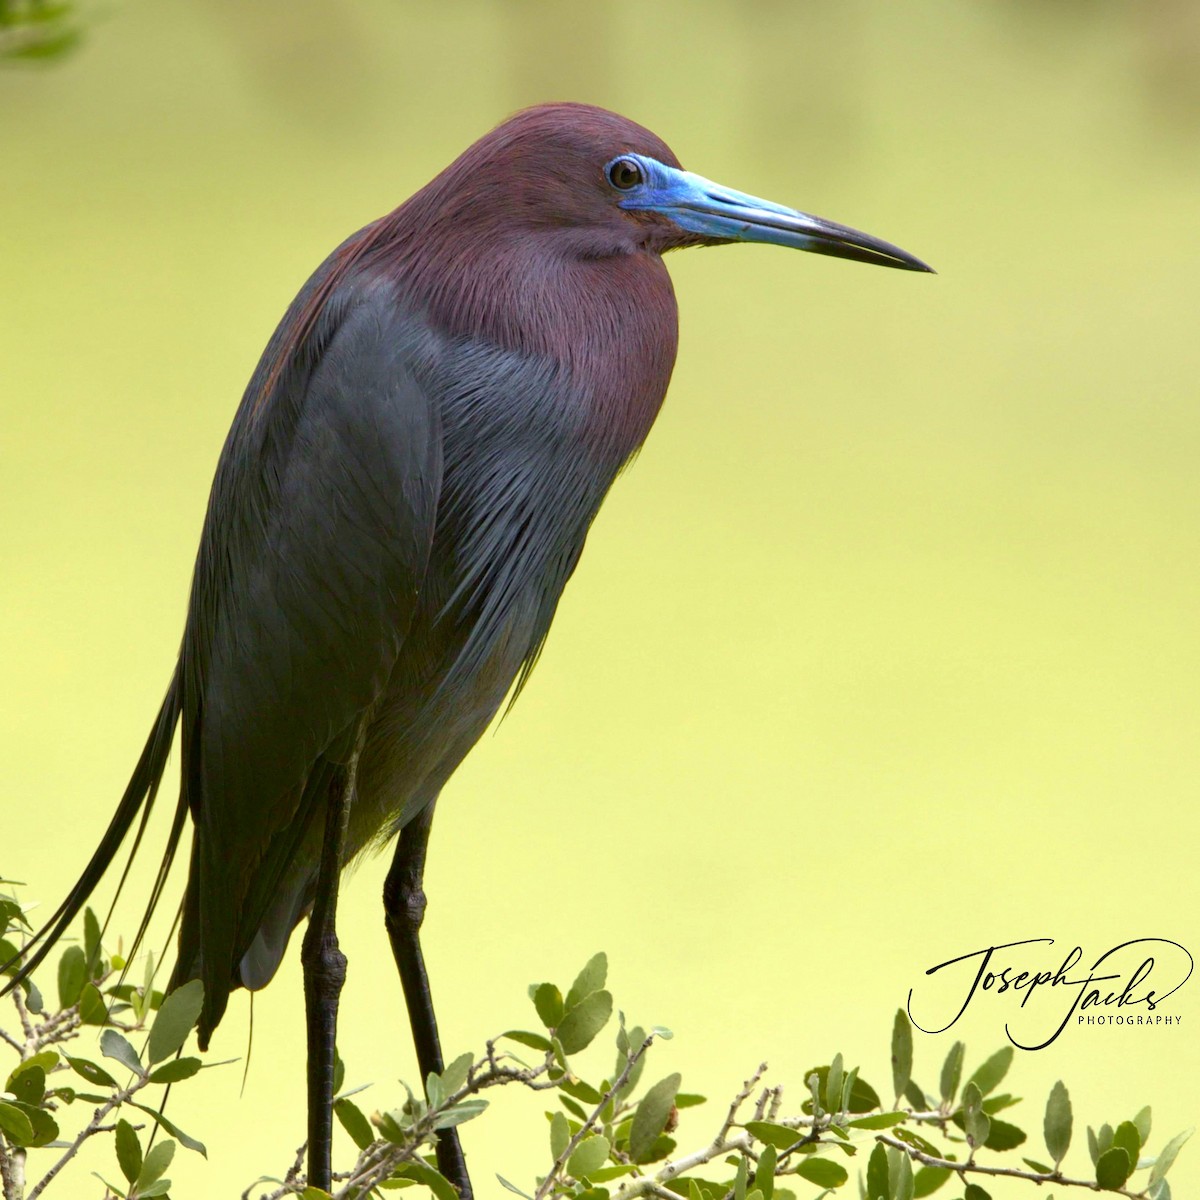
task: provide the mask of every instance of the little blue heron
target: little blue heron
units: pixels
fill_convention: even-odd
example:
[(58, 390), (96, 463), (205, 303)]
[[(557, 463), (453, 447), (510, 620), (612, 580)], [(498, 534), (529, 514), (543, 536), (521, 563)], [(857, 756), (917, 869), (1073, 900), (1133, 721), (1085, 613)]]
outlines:
[[(198, 977), (205, 987), (198, 1039), (205, 1048), (234, 988), (262, 989), (276, 973), (293, 929), (308, 916), (302, 951), (308, 1032), (309, 1183), (330, 1188), (331, 1103), (337, 1006), (346, 966), (334, 933), (339, 870), (354, 857), (399, 835), (384, 889), (385, 922), (405, 995), (422, 1079), (444, 1067), (418, 935), (426, 905), (421, 881), (432, 815), (444, 784), (511, 692), (526, 683), (605, 493), (652, 428), (677, 356), (677, 306), (662, 254), (681, 247), (756, 241), (922, 272), (930, 268), (889, 243), (687, 173), (660, 138), (622, 116), (581, 104), (551, 104), (522, 111), (479, 140), (399, 208), (349, 237), (317, 269), (285, 314), (254, 372), (220, 456), (201, 537), (182, 645), (166, 697), (122, 801), (81, 878), (30, 946), (23, 972), (34, 969), (80, 910), (138, 817), (137, 852), (178, 724), (182, 730), (181, 790), (146, 918), (159, 900), (189, 813), (194, 827), (172, 987)], [(437, 1162), (466, 1197), (471, 1189), (457, 1135), (441, 1135)]]

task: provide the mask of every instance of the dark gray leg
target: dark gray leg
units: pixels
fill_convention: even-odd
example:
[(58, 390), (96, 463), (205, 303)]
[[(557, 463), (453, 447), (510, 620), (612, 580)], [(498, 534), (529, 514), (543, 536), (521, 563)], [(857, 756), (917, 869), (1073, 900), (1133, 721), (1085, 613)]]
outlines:
[(315, 897), (301, 951), (306, 1005), (307, 1036), (308, 1140), (308, 1184), (331, 1191), (332, 1111), (336, 1032), (339, 997), (345, 979), (346, 961), (338, 946), (335, 925), (339, 878), (348, 812), (354, 785), (354, 763), (346, 770), (338, 770), (329, 791), (323, 844)]
[[(419, 941), (419, 932), (427, 905), (422, 882), (427, 845), (434, 807), (432, 803), (401, 829), (391, 868), (384, 884), (384, 901), (386, 925), (405, 996), (422, 1082), (431, 1072), (440, 1074), (444, 1066), (428, 979)], [(458, 1190), (463, 1200), (472, 1200), (473, 1194), (457, 1130), (449, 1129), (438, 1134), (437, 1161), (439, 1170)]]

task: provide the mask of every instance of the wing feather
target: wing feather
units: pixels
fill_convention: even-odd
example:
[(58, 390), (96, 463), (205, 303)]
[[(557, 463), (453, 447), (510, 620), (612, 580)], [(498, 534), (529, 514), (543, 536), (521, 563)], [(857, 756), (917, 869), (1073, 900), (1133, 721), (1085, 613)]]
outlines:
[[(417, 369), (423, 328), (384, 288), (349, 282), (333, 292), (308, 338), (280, 372), (269, 350), (242, 404), (221, 457), (202, 536), (182, 653), (184, 784), (197, 831), (175, 980), (198, 974), (206, 984), (205, 1036), (219, 1020), (243, 955), (306, 828), (323, 806), (330, 770), (350, 755), (361, 724), (386, 682), (416, 609), (429, 559), (442, 474), (440, 417)], [(271, 394), (258, 393), (265, 379)]]

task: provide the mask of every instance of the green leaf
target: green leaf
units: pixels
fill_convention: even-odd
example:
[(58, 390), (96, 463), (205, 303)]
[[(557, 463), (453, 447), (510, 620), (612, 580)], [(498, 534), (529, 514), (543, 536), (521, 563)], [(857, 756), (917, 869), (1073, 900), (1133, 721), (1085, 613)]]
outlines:
[(137, 1195), (138, 1200), (150, 1200), (155, 1197), (163, 1196), (167, 1194), (171, 1186), (171, 1179), (162, 1178), (144, 1189), (138, 1188)]
[(31, 1068), (36, 1067), (40, 1068), (44, 1075), (48, 1075), (59, 1062), (59, 1053), (52, 1049), (45, 1049), (25, 1059), (16, 1066), (10, 1074), (6, 1085), (11, 1091), (11, 1086), (21, 1073)]
[(744, 1123), (744, 1128), (759, 1141), (780, 1151), (787, 1150), (796, 1145), (805, 1135), (803, 1131), (766, 1121), (751, 1120)]
[(1135, 1168), (1140, 1155), (1141, 1143), (1136, 1126), (1130, 1120), (1120, 1123), (1114, 1131), (1113, 1146), (1125, 1149)]
[(1039, 1161), (1028, 1158), (1023, 1158), (1022, 1161), (1034, 1172), (1038, 1174), (1052, 1174), (1056, 1168)]
[(755, 1190), (761, 1194), (764, 1200), (772, 1200), (774, 1189), (774, 1180), (777, 1158), (775, 1148), (768, 1145), (760, 1155), (753, 1182)]
[[(856, 1077), (851, 1091), (849, 1111), (855, 1114), (865, 1114), (883, 1107), (882, 1102), (875, 1089), (862, 1078)], [(820, 1066), (807, 1071), (804, 1076), (806, 1083), (814, 1074), (817, 1078), (816, 1085), (819, 1095), (823, 1094), (829, 1070), (829, 1066)], [(809, 1102), (805, 1102), (805, 1111), (810, 1111)]]
[(610, 1143), (603, 1135), (593, 1134), (580, 1141), (570, 1156), (567, 1163), (567, 1174), (579, 1180), (589, 1175), (592, 1171), (601, 1167), (607, 1161), (610, 1150)]
[(27, 1061), (20, 1064), (10, 1075), (6, 1084), (6, 1090), (18, 1100), (36, 1106), (44, 1097), (46, 1076), (43, 1067), (31, 1061)]
[(965, 1047), (964, 1043), (960, 1041), (955, 1041), (952, 1046), (943, 1065), (940, 1078), (940, 1092), (942, 1100), (947, 1105), (953, 1103), (956, 1095), (961, 1077)]
[[(27, 930), (32, 929), (20, 906), (16, 901), (6, 897), (0, 897), (0, 935), (5, 934), (10, 926), (15, 924), (23, 927)], [(6, 962), (11, 955), (0, 954), (0, 963)]]
[(365, 1149), (376, 1140), (368, 1120), (359, 1108), (350, 1099), (342, 1098), (334, 1101), (333, 1110), (342, 1126), (360, 1151)]
[(159, 1111), (132, 1100), (126, 1102), (152, 1118), (168, 1133), (187, 1148), (207, 1158), (207, 1151), (204, 1144), (183, 1132), (178, 1126)]
[(932, 1194), (943, 1186), (951, 1177), (954, 1173), (948, 1168), (921, 1166), (914, 1175), (914, 1189), (913, 1193), (915, 1200), (919, 1200)]
[(911, 1129), (903, 1128), (896, 1128), (894, 1136), (898, 1139), (928, 1155), (945, 1158), (954, 1159), (954, 1155), (943, 1155), (938, 1147)]
[(476, 1097), (465, 1099), (440, 1111), (434, 1120), (433, 1129), (439, 1130), (453, 1127), (473, 1119), (485, 1111), (489, 1103), (486, 1099)]
[(858, 1128), (872, 1130), (889, 1128), (902, 1123), (907, 1119), (907, 1114), (903, 1112), (885, 1112), (851, 1120), (846, 1123), (846, 1128)]
[(823, 1084), (822, 1093), (822, 1105), (826, 1112), (836, 1113), (841, 1111), (842, 1091), (842, 1085), (844, 1076), (842, 1055), (838, 1053), (834, 1057), (827, 1071)]
[(458, 1191), (438, 1171), (424, 1163), (418, 1162), (403, 1163), (395, 1169), (394, 1175), (403, 1178), (412, 1179), (426, 1186), (440, 1200), (459, 1200)]
[(556, 1161), (561, 1157), (570, 1141), (571, 1135), (570, 1124), (565, 1116), (558, 1111), (551, 1115), (550, 1130), (550, 1145), (552, 1161)]
[(21, 985), (26, 994), (25, 1003), (27, 1008), (32, 1014), (41, 1016), (44, 1012), (44, 1002), (40, 992), (33, 980), (26, 978)]
[(561, 1091), (589, 1105), (598, 1105), (602, 1099), (602, 1093), (583, 1080), (564, 1077), (558, 1084)]
[(634, 1116), (629, 1138), (629, 1153), (634, 1162), (652, 1161), (648, 1156), (653, 1152), (654, 1144), (660, 1134), (664, 1132), (670, 1116), (681, 1081), (680, 1073), (673, 1073), (652, 1086), (640, 1101)]
[(1006, 1075), (1013, 1061), (1014, 1050), (1011, 1045), (1003, 1048), (991, 1056), (974, 1071), (970, 1077), (969, 1082), (975, 1082), (982, 1096), (986, 1096), (996, 1088)]
[(29, 1146), (33, 1141), (35, 1136), (33, 1127), (29, 1118), (18, 1106), (0, 1100), (0, 1131), (4, 1132), (15, 1145), (22, 1146)]
[(845, 1168), (840, 1164), (829, 1159), (814, 1156), (805, 1158), (796, 1164), (796, 1174), (805, 1179), (822, 1187), (833, 1188), (842, 1186), (848, 1179), (848, 1174)]
[(503, 1177), (497, 1174), (497, 1179), (506, 1190), (523, 1197), (527, 1200), (534, 1200), (531, 1196)]
[(518, 1030), (511, 1030), (499, 1035), (534, 1049), (544, 1052), (549, 1051), (551, 1047), (549, 1039), (542, 1035), (528, 1031)]
[(181, 1049), (199, 1017), (203, 1003), (203, 983), (199, 980), (191, 980), (169, 994), (158, 1011), (150, 1031), (147, 1050), (149, 1062), (153, 1064), (161, 1061)]
[(89, 1025), (100, 1026), (105, 1024), (108, 1019), (108, 1007), (96, 986), (89, 982), (84, 985), (79, 998), (79, 1012), (82, 1023)]
[(636, 1168), (631, 1164), (620, 1163), (615, 1165), (604, 1166), (593, 1171), (589, 1177), (591, 1183), (600, 1183), (632, 1173)]
[[(989, 1117), (983, 1109), (989, 1128), (986, 1140), (982, 1143), (986, 1148), (999, 1151), (1012, 1149), (1023, 1144), (1026, 1139), (1025, 1133), (1015, 1125), (1003, 1121), (995, 1117)], [(951, 1121), (961, 1129), (966, 1130), (965, 1109), (960, 1109), (952, 1114)]]
[(979, 1148), (987, 1142), (990, 1131), (990, 1120), (982, 1111), (982, 1094), (977, 1084), (970, 1080), (963, 1089), (962, 1108), (963, 1126), (972, 1149)]
[(78, 1002), (84, 985), (87, 981), (87, 960), (84, 950), (78, 946), (68, 946), (59, 959), (57, 981), (60, 1007), (64, 1009), (74, 1007)]
[(10, 977), (15, 975), (21, 964), (16, 960), (20, 958), (21, 952), (12, 942), (0, 936), (0, 968), (4, 968), (0, 973)]
[(889, 1180), (894, 1200), (913, 1200), (914, 1189), (915, 1185), (911, 1161), (908, 1155), (898, 1150), (889, 1150)]
[(35, 1148), (44, 1146), (57, 1139), (59, 1135), (59, 1129), (57, 1124), (46, 1110), (19, 1101), (13, 1106), (25, 1114), (29, 1121), (33, 1132), (32, 1139), (26, 1143), (30, 1147)]
[(1104, 1191), (1121, 1189), (1132, 1172), (1133, 1164), (1126, 1150), (1118, 1146), (1112, 1146), (1101, 1154), (1096, 1166), (1096, 1181)]
[(98, 977), (101, 956), (101, 932), (99, 923), (95, 913), (90, 907), (85, 907), (84, 922), (84, 947), (86, 966), (86, 975), (89, 980)]
[(1004, 1151), (1014, 1149), (1026, 1142), (1026, 1134), (1019, 1127), (993, 1117), (989, 1119), (990, 1128), (988, 1136), (984, 1144), (987, 1149), (998, 1151)]
[(151, 1072), (149, 1078), (152, 1083), (161, 1084), (173, 1084), (191, 1077), (198, 1073), (202, 1066), (201, 1060), (197, 1057), (188, 1056), (173, 1060), (158, 1067)]
[(891, 1050), (891, 1058), (894, 1092), (897, 1102), (903, 1097), (911, 1079), (913, 1056), (912, 1026), (907, 1015), (903, 1009), (897, 1009), (894, 1020)]
[(140, 1075), (143, 1069), (137, 1053), (133, 1046), (119, 1033), (112, 1029), (106, 1029), (101, 1033), (100, 1042), (102, 1053), (106, 1056), (120, 1062), (130, 1070)]
[(168, 1138), (155, 1144), (147, 1153), (137, 1180), (138, 1191), (143, 1193), (164, 1175), (174, 1156), (176, 1143)]
[(1150, 1185), (1156, 1184), (1165, 1177), (1173, 1164), (1180, 1150), (1194, 1132), (1194, 1128), (1190, 1128), (1172, 1139), (1158, 1155), (1150, 1174)]
[[(646, 1031), (640, 1026), (634, 1026), (623, 1039), (618, 1035), (618, 1057), (615, 1066), (614, 1078), (619, 1077), (626, 1067), (630, 1056), (639, 1050), (646, 1038)], [(618, 1097), (623, 1099), (631, 1095), (641, 1079), (647, 1060), (645, 1055), (633, 1063), (626, 1081), (619, 1090)]]
[(139, 1139), (131, 1124), (123, 1118), (117, 1121), (115, 1132), (115, 1147), (118, 1164), (123, 1175), (129, 1184), (135, 1184), (142, 1169), (143, 1157)]
[(64, 1055), (65, 1060), (72, 1069), (88, 1082), (98, 1086), (112, 1087), (114, 1088), (118, 1086), (115, 1079), (101, 1067), (86, 1059)]
[(565, 1054), (574, 1054), (586, 1048), (610, 1019), (612, 1011), (612, 995), (606, 991), (595, 991), (568, 1012), (556, 1029), (556, 1035)]
[(914, 1109), (920, 1111), (925, 1109), (930, 1106), (922, 1090), (914, 1081), (910, 1080), (904, 1091), (904, 1097)]
[(607, 975), (607, 955), (603, 952), (599, 952), (592, 957), (578, 975), (567, 995), (565, 1005), (568, 1012), (592, 994), (604, 988)]
[[(980, 1186), (975, 1184), (967, 1184), (964, 1193), (964, 1200), (991, 1200), (990, 1194)], [(1053, 1200), (1053, 1197), (1047, 1197), (1047, 1200)]]
[(538, 985), (530, 985), (529, 994), (533, 1002), (539, 1018), (548, 1029), (556, 1029), (565, 1014), (565, 1007), (559, 988), (552, 983), (546, 982)]
[(877, 1142), (870, 1155), (867, 1168), (867, 1200), (891, 1200), (891, 1191), (889, 1179), (889, 1167), (886, 1149), (882, 1143)]
[(452, 1095), (466, 1084), (469, 1071), (474, 1062), (474, 1056), (469, 1052), (461, 1055), (450, 1063), (441, 1073), (441, 1079), (444, 1097)]
[(1152, 1116), (1150, 1106), (1145, 1106), (1133, 1117), (1133, 1123), (1137, 1129), (1139, 1135), (1140, 1143), (1143, 1147), (1147, 1144), (1152, 1126)]

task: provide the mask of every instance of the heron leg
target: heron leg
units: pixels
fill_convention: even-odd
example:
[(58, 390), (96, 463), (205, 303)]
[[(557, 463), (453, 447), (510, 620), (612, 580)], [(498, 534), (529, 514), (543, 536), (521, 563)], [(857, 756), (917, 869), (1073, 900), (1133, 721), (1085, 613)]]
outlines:
[[(431, 1073), (442, 1073), (444, 1065), (430, 988), (419, 940), (419, 933), (426, 909), (426, 897), (421, 885), (434, 804), (430, 803), (401, 829), (391, 867), (384, 883), (385, 922), (405, 996), (422, 1081)], [(457, 1131), (452, 1128), (439, 1133), (436, 1153), (439, 1170), (458, 1190), (463, 1200), (471, 1200), (473, 1193)]]
[(324, 835), (315, 896), (301, 952), (305, 992), (307, 1034), (308, 1184), (331, 1191), (332, 1109), (338, 1003), (346, 972), (346, 959), (339, 948), (335, 925), (340, 870), (348, 816), (355, 778), (355, 761), (346, 768), (337, 771), (328, 793)]

